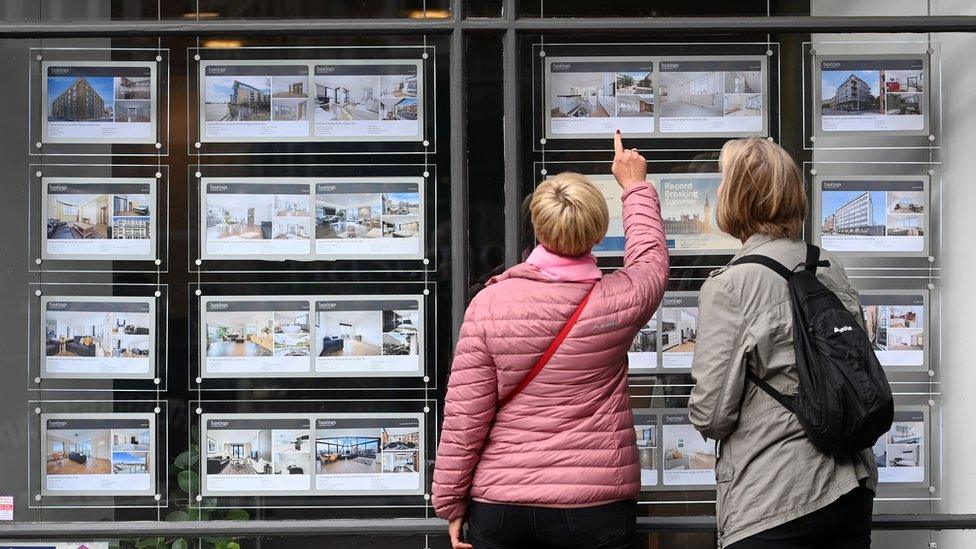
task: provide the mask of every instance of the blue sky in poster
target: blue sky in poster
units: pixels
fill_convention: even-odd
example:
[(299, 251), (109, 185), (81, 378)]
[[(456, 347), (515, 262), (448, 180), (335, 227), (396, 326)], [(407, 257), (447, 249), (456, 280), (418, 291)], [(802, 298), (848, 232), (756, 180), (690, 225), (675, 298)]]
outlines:
[(387, 199), (393, 202), (398, 202), (419, 203), (419, 193), (387, 193)]
[[(824, 219), (846, 204), (864, 193), (864, 191), (824, 191), (822, 197), (822, 215)], [(871, 191), (870, 193), (872, 202), (873, 218), (873, 224), (885, 224), (886, 202), (886, 193), (883, 191)]]
[(871, 94), (877, 97), (880, 95), (880, 71), (876, 70), (863, 70), (853, 71), (849, 70), (837, 71), (823, 70), (821, 73), (821, 87), (822, 85), (821, 97), (824, 101), (833, 97), (836, 93), (839, 86), (852, 74), (862, 79), (869, 85)]
[[(113, 77), (110, 76), (106, 77), (84, 77), (95, 90), (103, 100), (107, 106), (111, 107), (113, 100)], [(72, 76), (53, 76), (48, 78), (48, 103), (54, 100), (69, 87), (77, 81), (80, 77)]]

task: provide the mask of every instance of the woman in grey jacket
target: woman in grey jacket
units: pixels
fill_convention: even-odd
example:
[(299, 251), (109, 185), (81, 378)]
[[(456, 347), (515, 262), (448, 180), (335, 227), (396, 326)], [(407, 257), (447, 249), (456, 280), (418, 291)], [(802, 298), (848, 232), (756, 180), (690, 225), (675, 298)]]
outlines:
[[(689, 403), (691, 421), (704, 436), (718, 441), (716, 466), (718, 530), (724, 547), (735, 549), (766, 548), (869, 548), (872, 508), (878, 472), (870, 448), (844, 459), (836, 459), (818, 449), (805, 435), (795, 416), (753, 384), (746, 381), (745, 372), (751, 370), (783, 394), (795, 394), (798, 384), (793, 347), (791, 308), (787, 285), (778, 274), (760, 265), (746, 264), (715, 270), (701, 288), (699, 329), (692, 371), (695, 383)], [(716, 215), (720, 229), (742, 240), (744, 246), (735, 259), (748, 254), (763, 254), (789, 267), (804, 262), (807, 250), (800, 236), (808, 205), (799, 169), (783, 148), (766, 140), (753, 138), (727, 142), (720, 157), (723, 180), (718, 192)], [(831, 266), (818, 269), (817, 276), (858, 319), (862, 318), (858, 297), (839, 261), (825, 252), (821, 255)]]

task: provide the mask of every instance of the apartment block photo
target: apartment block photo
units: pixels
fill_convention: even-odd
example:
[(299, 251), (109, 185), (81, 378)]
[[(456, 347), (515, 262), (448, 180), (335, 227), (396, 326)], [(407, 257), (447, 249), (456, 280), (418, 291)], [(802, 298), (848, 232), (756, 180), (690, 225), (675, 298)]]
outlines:
[(85, 429), (73, 430), (66, 429), (62, 430), (48, 430), (46, 438), (46, 475), (106, 475), (113, 474), (112, 459), (113, 450), (111, 429)]
[(143, 194), (112, 194), (113, 214), (112, 221), (109, 231), (112, 239), (150, 239), (150, 196)]
[(822, 235), (842, 235), (883, 236), (885, 232), (886, 210), (887, 199), (885, 191), (823, 191), (822, 196), (822, 206), (823, 216), (821, 228)]
[(225, 76), (205, 76), (205, 101), (204, 114), (206, 122), (267, 121), (271, 119), (270, 113), (271, 105), (271, 76)]
[(150, 314), (146, 313), (91, 311), (57, 311), (47, 310), (44, 318), (46, 356), (53, 357), (144, 358), (150, 355)]
[(272, 430), (267, 429), (259, 430), (214, 430), (208, 431), (207, 439), (206, 470), (206, 475), (264, 475), (273, 473), (272, 458)]
[[(344, 239), (381, 238), (384, 234), (383, 214), (384, 208), (384, 195), (379, 193), (358, 193), (354, 194), (339, 194), (317, 195), (315, 201), (316, 239)], [(409, 202), (403, 206), (398, 202), (389, 204), (391, 211), (400, 211), (401, 207), (407, 211), (404, 215), (409, 217), (413, 208)], [(404, 224), (409, 226), (410, 220), (404, 218)]]
[(110, 122), (114, 121), (114, 99), (113, 94), (114, 78), (110, 76), (49, 76), (47, 80), (48, 106), (47, 119), (53, 122)]
[(418, 84), (416, 75), (382, 75), (379, 81), (380, 93), (379, 97), (380, 105), (380, 120), (418, 120)]
[(310, 240), (309, 196), (303, 195), (248, 194), (207, 194), (206, 228), (208, 241), (243, 240)]
[(381, 105), (380, 100), (380, 79), (376, 76), (325, 76), (320, 75), (314, 77), (316, 110), (315, 119), (316, 123), (335, 121), (374, 120), (380, 120)]
[(359, 311), (316, 311), (316, 333), (318, 348), (317, 356), (329, 357), (382, 356), (385, 336), (383, 332), (384, 322), (384, 310), (361, 310)]
[(842, 116), (883, 114), (881, 84), (881, 70), (832, 70), (822, 69), (821, 74), (821, 116)]
[(663, 72), (658, 75), (660, 83), (660, 95), (658, 99), (661, 118), (715, 117), (722, 117), (725, 111), (724, 98), (725, 85), (723, 72), (713, 71), (709, 72)]
[(383, 341), (382, 352), (383, 356), (407, 355), (418, 356), (420, 351), (419, 346), (419, 311), (413, 310), (382, 310), (383, 324)]
[(235, 311), (231, 312), (206, 312), (206, 357), (269, 357), (274, 355), (275, 343), (273, 330), (275, 314), (271, 311)]
[(309, 312), (275, 312), (273, 316), (274, 320), (274, 356), (309, 356), (311, 336), (309, 329)]
[(615, 116), (616, 110), (616, 94), (615, 89), (616, 73), (597, 73), (553, 72), (550, 77), (549, 87), (550, 101), (550, 117), (555, 118), (588, 118), (597, 117), (601, 118)]
[(350, 474), (377, 474), (382, 472), (382, 464), (380, 459), (381, 449), (380, 429), (330, 429), (316, 431), (315, 451), (317, 475)]

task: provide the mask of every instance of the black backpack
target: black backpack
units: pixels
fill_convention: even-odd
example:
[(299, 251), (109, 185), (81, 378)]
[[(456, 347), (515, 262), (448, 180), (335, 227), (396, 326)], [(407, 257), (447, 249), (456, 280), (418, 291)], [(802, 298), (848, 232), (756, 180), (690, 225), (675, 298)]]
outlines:
[(794, 414), (812, 442), (823, 451), (837, 457), (843, 457), (872, 446), (891, 426), (893, 419), (893, 398), (889, 384), (866, 333), (837, 296), (816, 278), (817, 267), (829, 267), (829, 262), (820, 260), (820, 248), (807, 244), (807, 261), (791, 271), (771, 258), (761, 255), (746, 255), (730, 265), (760, 264), (773, 270), (787, 281), (792, 307), (794, 346), (799, 383), (797, 395), (784, 395), (747, 369), (746, 377)]

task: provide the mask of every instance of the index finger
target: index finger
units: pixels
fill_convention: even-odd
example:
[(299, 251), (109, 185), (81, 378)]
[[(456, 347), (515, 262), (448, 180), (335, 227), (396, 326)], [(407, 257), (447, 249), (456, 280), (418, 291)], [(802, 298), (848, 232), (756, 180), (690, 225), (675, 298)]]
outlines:
[(621, 155), (624, 151), (622, 140), (622, 135), (619, 130), (615, 133), (614, 140), (614, 147), (616, 155)]

